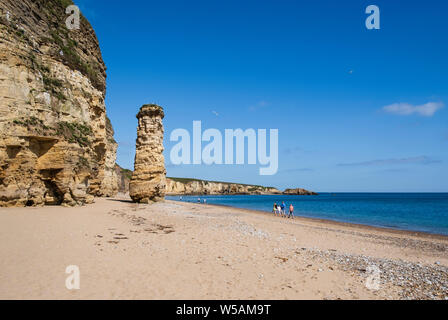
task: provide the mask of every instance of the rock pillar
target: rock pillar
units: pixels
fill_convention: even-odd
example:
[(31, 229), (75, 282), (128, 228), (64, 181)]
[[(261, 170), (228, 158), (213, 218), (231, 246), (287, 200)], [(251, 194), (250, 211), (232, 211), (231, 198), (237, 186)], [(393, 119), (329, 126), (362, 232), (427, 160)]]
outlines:
[(164, 130), (162, 121), (164, 114), (162, 107), (154, 104), (143, 105), (137, 115), (138, 122), (134, 171), (129, 186), (129, 192), (130, 196), (134, 202), (143, 203), (149, 203), (164, 200), (166, 185), (166, 172), (163, 153), (164, 148), (163, 143)]

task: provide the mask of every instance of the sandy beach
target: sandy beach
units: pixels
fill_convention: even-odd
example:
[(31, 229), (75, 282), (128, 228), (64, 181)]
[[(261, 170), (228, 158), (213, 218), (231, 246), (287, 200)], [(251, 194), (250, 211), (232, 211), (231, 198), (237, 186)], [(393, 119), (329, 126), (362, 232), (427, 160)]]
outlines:
[[(74, 208), (52, 207), (30, 208), (0, 208), (0, 299), (448, 299), (448, 237), (391, 230), (301, 218), (293, 220), (275, 217), (266, 213), (209, 205), (168, 201), (151, 205), (134, 204), (124, 195), (108, 199), (96, 199), (95, 204)], [(80, 271), (80, 290), (68, 290), (64, 284), (68, 276), (65, 272), (68, 265), (77, 265)]]

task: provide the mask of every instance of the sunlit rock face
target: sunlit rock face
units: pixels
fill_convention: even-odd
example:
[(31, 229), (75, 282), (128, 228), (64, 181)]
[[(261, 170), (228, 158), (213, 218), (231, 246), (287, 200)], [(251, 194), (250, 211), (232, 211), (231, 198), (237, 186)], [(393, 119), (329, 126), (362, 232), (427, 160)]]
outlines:
[(286, 189), (283, 193), (283, 194), (288, 195), (317, 195), (317, 193), (301, 188), (297, 188), (293, 189)]
[(252, 194), (256, 195), (269, 194), (280, 194), (282, 192), (272, 187), (266, 187), (254, 185), (239, 184), (235, 183), (217, 182), (201, 180), (180, 178), (167, 178), (167, 184), (166, 191), (167, 195), (215, 195), (238, 194)]
[(117, 145), (113, 138), (113, 130), (105, 110), (106, 70), (95, 33), (90, 24), (82, 16), (79, 30), (68, 30), (65, 24), (67, 16), (65, 9), (71, 0), (1, 0), (0, 5), (0, 206), (77, 205), (92, 202), (95, 196), (113, 196), (118, 188), (115, 167)]
[(134, 202), (143, 203), (149, 203), (164, 200), (166, 184), (166, 172), (163, 153), (163, 139), (164, 131), (162, 121), (164, 117), (163, 109), (159, 106), (151, 104), (142, 106), (137, 116), (138, 122), (136, 146), (136, 152), (134, 166), (134, 171), (129, 186), (129, 192), (130, 196)]

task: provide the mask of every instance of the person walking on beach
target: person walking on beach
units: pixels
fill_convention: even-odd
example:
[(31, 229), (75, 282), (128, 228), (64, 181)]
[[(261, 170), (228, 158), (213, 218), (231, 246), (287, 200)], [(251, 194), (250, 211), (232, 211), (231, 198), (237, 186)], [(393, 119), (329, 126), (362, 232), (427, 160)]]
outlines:
[(288, 219), (289, 218), (295, 219), (294, 218), (294, 208), (292, 204), (290, 204), (289, 209)]
[(281, 211), (281, 213), (282, 217), (286, 217), (286, 210), (285, 212), (286, 206), (284, 201), (283, 201), (280, 207)]
[(273, 212), (275, 217), (277, 214), (277, 203), (274, 203), (273, 208)]

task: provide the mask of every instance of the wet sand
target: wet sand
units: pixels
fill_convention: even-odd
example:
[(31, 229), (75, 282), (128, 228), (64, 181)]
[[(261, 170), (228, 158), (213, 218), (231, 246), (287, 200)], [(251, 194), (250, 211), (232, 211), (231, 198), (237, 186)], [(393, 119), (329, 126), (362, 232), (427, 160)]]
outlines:
[[(287, 219), (255, 211), (220, 206), (168, 201), (151, 205), (132, 204), (125, 195), (112, 199), (96, 199), (96, 204), (75, 208), (50, 207), (38, 208), (0, 208), (0, 299), (448, 299), (448, 238), (443, 236), (385, 229), (305, 218)], [(80, 266), (80, 290), (68, 290), (64, 284), (68, 275), (64, 272), (69, 265)]]

